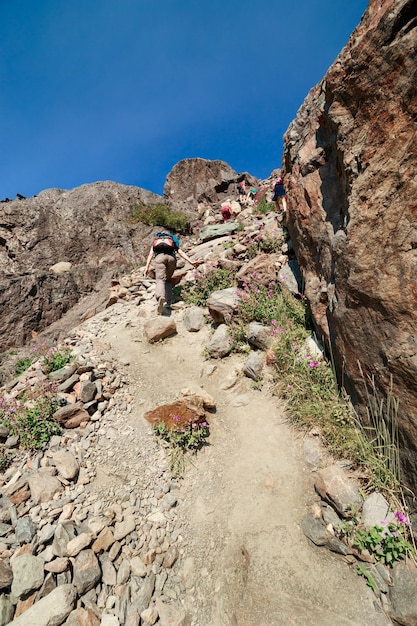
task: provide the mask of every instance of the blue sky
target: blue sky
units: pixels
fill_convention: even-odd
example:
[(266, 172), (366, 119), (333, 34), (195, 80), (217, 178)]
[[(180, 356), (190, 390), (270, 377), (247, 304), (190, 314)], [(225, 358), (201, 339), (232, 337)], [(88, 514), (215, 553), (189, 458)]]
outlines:
[(0, 0), (0, 198), (33, 195), (48, 187), (70, 188), (104, 179), (142, 187), (161, 194), (167, 174), (180, 159), (191, 157), (225, 160), (238, 172), (248, 171), (259, 178), (266, 178), (274, 168), (281, 167), (283, 135), (308, 92), (323, 76), (359, 22), (368, 2), (364, 0), (238, 0), (4, 0)]

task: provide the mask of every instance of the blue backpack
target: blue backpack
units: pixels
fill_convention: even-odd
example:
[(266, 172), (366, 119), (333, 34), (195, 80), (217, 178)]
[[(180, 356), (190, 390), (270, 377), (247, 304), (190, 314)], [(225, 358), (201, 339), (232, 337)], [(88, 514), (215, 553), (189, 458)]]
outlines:
[(153, 243), (153, 250), (156, 252), (163, 252), (172, 253), (177, 251), (180, 246), (180, 242), (177, 236), (170, 233), (158, 232), (155, 236)]

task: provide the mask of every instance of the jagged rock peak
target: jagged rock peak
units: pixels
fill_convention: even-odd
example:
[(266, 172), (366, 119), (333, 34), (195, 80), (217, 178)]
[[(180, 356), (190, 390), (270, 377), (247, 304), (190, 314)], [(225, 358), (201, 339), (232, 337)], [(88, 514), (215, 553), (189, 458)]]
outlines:
[(164, 188), (164, 196), (172, 203), (211, 203), (216, 202), (230, 195), (236, 195), (236, 184), (244, 179), (251, 185), (257, 184), (257, 179), (247, 173), (238, 173), (225, 162), (220, 160), (208, 160), (201, 158), (188, 158), (178, 162), (168, 174)]

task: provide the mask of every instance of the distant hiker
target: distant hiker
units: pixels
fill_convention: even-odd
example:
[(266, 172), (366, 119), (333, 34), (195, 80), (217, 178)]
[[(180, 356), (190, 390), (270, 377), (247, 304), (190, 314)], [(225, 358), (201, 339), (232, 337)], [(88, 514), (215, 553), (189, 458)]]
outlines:
[(282, 201), (282, 205), (285, 214), (287, 211), (287, 207), (284, 188), (282, 178), (278, 177), (275, 182), (274, 187), (272, 200), (275, 203), (278, 214), (282, 213), (280, 206), (280, 198)]
[(256, 194), (258, 193), (258, 190), (254, 188), (251, 188), (247, 195), (247, 200), (252, 206), (254, 203)]
[(226, 222), (231, 218), (232, 213), (232, 209), (230, 205), (229, 204), (225, 204), (221, 206), (221, 214), (223, 218), (223, 221)]
[(198, 261), (192, 261), (185, 252), (180, 249), (180, 242), (177, 236), (170, 233), (158, 232), (156, 234), (146, 262), (145, 273), (145, 277), (149, 272), (150, 266), (152, 259), (155, 270), (155, 275), (156, 283), (155, 294), (157, 301), (157, 311), (159, 315), (162, 313), (164, 305), (171, 306), (172, 300), (172, 284), (171, 279), (177, 265), (176, 256), (177, 254), (193, 266), (199, 265)]
[(240, 182), (238, 186), (238, 200), (241, 204), (245, 204), (246, 202), (246, 183), (244, 180)]

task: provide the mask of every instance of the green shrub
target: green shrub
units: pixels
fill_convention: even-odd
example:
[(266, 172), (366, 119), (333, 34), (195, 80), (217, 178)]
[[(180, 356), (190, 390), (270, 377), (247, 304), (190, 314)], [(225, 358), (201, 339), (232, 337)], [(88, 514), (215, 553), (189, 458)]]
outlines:
[(14, 370), (16, 376), (19, 376), (29, 368), (33, 361), (33, 359), (29, 358), (22, 358), (17, 361), (15, 365)]
[(71, 350), (66, 348), (60, 348), (57, 346), (51, 346), (47, 344), (40, 344), (33, 350), (37, 358), (42, 358), (44, 369), (47, 374), (62, 368), (70, 362), (73, 356)]
[(58, 423), (53, 419), (53, 415), (58, 407), (58, 403), (54, 394), (44, 389), (40, 389), (36, 392), (32, 390), (33, 395), (38, 393), (36, 399), (28, 400), (24, 403), (16, 400), (8, 401), (3, 397), (0, 401), (0, 423), (4, 424), (9, 430), (12, 435), (18, 435), (20, 444), (24, 449), (37, 449), (42, 448), (44, 444), (48, 442), (53, 435), (60, 434), (61, 429)]
[(142, 204), (137, 206), (134, 210), (131, 220), (133, 223), (140, 222), (149, 225), (161, 227), (173, 232), (186, 233), (190, 232), (190, 221), (187, 215), (180, 211), (174, 210), (163, 204), (159, 204), (149, 207)]
[(207, 300), (214, 291), (229, 288), (235, 284), (235, 280), (236, 270), (229, 270), (224, 268), (214, 267), (204, 270), (195, 270), (194, 274), (195, 282), (185, 284), (182, 289), (181, 296), (186, 303), (201, 306), (205, 306)]
[(306, 307), (303, 300), (297, 300), (287, 289), (281, 290), (280, 285), (273, 281), (264, 285), (255, 273), (252, 280), (242, 286), (239, 290), (240, 302), (236, 314), (228, 318), (228, 323), (231, 327), (232, 337), (236, 346), (245, 341), (247, 326), (250, 322), (255, 321), (265, 325), (271, 325), (271, 334), (275, 335), (280, 327), (292, 319), (298, 324), (298, 332), (306, 337), (308, 333), (304, 327), (304, 321), (306, 317)]
[(266, 194), (264, 191), (263, 193), (258, 196), (260, 197), (255, 197), (255, 204), (256, 212), (260, 213), (264, 215), (270, 212), (275, 210), (275, 206), (274, 203), (268, 203), (266, 199)]
[(0, 473), (3, 473), (9, 467), (11, 463), (11, 459), (9, 455), (4, 450), (0, 451)]
[(280, 250), (284, 240), (283, 235), (272, 234), (261, 230), (259, 232), (248, 234), (245, 239), (245, 244), (247, 248), (247, 255), (250, 260), (261, 253), (268, 253), (266, 254), (274, 253)]

